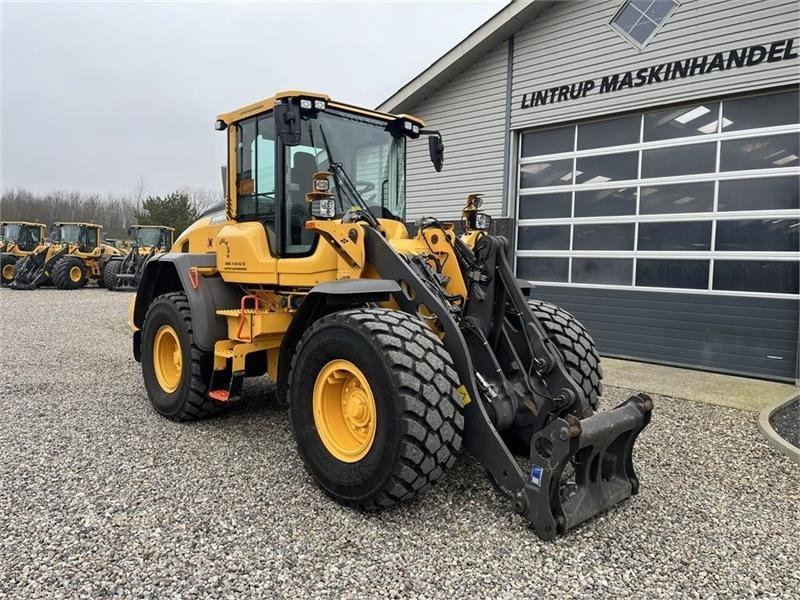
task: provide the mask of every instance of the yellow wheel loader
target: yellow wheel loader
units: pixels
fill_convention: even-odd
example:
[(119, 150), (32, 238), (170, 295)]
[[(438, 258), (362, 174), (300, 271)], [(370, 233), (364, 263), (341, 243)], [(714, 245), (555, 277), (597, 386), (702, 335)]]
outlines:
[(103, 268), (103, 280), (107, 289), (111, 291), (134, 291), (138, 285), (144, 265), (147, 260), (159, 253), (169, 250), (173, 244), (174, 228), (156, 225), (136, 225), (129, 229), (128, 234), (133, 237), (133, 243), (127, 255), (111, 257)]
[(32, 252), (15, 266), (14, 280), (9, 287), (13, 289), (32, 289), (51, 283), (61, 289), (78, 289), (93, 281), (103, 288), (103, 269), (111, 257), (124, 255), (121, 251), (107, 244), (101, 243), (102, 235), (102, 226), (90, 223), (59, 223), (54, 224), (51, 234), (51, 243), (41, 245)]
[(44, 224), (32, 222), (1, 222), (0, 227), (2, 234), (0, 245), (0, 285), (9, 285), (14, 279), (15, 266), (20, 260), (26, 257), (44, 242), (46, 228)]
[[(228, 168), (225, 219), (205, 248), (193, 239), (213, 230), (200, 228), (181, 237), (172, 252), (148, 259), (132, 307), (133, 355), (141, 363), (145, 389), (156, 412), (178, 421), (208, 417), (239, 399), (244, 377), (267, 374), (276, 381), (279, 398), (288, 403), (293, 435), (305, 466), (326, 494), (344, 504), (373, 511), (413, 498), (443, 477), (463, 447), (484, 466), (494, 484), (543, 539), (551, 539), (639, 491), (631, 457), (636, 437), (649, 422), (653, 403), (645, 394), (634, 395), (615, 409), (595, 413), (602, 375), (596, 348), (588, 332), (567, 311), (534, 299), (511, 271), (508, 241), (489, 233), (491, 218), (479, 210), (480, 197), (469, 196), (461, 228), (433, 217), (420, 220), (414, 237), (405, 226), (405, 146), (426, 135), (434, 168), (441, 170), (444, 147), (440, 135), (415, 117), (382, 113), (331, 100), (326, 95), (291, 91), (219, 116), (215, 129), (227, 132)], [(514, 454), (527, 457), (523, 467)]]

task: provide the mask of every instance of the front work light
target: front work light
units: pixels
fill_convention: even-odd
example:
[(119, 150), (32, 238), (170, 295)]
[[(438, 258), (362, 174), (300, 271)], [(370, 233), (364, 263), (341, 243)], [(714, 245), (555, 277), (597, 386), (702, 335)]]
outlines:
[(219, 131), (223, 131), (227, 128), (227, 124), (223, 120), (219, 119), (217, 119), (214, 126), (215, 130)]
[(299, 102), (300, 109), (309, 110), (313, 108), (313, 104), (312, 100), (305, 98), (301, 98)]
[(311, 208), (311, 213), (314, 218), (323, 219), (332, 219), (335, 215), (335, 203), (333, 198), (321, 198), (319, 199), (315, 199), (310, 202)]
[(335, 217), (336, 212), (336, 208), (333, 194), (330, 193), (332, 173), (325, 171), (313, 173), (312, 180), (312, 191), (305, 195), (305, 199), (309, 203), (312, 216), (317, 219), (331, 219)]

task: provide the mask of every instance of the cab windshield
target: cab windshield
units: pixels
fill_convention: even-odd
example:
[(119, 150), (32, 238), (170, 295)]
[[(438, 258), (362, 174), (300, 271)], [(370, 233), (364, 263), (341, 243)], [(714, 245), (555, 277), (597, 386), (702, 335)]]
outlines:
[(79, 242), (79, 238), (81, 231), (81, 227), (78, 225), (61, 225), (59, 232), (59, 241), (63, 243), (69, 243), (76, 244)]
[(136, 241), (138, 245), (143, 246), (150, 246), (150, 247), (162, 245), (162, 231), (158, 229), (139, 229), (136, 236)]
[(304, 193), (310, 191), (311, 175), (317, 171), (332, 171), (334, 175), (334, 185), (332, 190), (337, 202), (337, 216), (342, 216), (354, 203), (343, 190), (341, 178), (336, 174), (343, 172), (354, 184), (364, 202), (375, 216), (402, 220), (405, 216), (405, 183), (404, 179), (405, 137), (395, 138), (386, 131), (386, 122), (336, 111), (319, 113), (318, 118), (302, 121), (301, 144), (287, 149), (286, 170), (287, 192), (291, 198), (297, 187)]

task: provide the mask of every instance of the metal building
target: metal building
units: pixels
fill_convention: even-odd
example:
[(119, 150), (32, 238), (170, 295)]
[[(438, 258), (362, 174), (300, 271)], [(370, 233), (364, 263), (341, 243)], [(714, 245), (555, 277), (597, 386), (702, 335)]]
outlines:
[(800, 250), (800, 165), (798, 99), (800, 41), (797, 0), (578, 0), (556, 1), (514, 1), (382, 104), (381, 109), (418, 115), (445, 135), (445, 169), (437, 175), (429, 166), (426, 144), (410, 145), (408, 157), (409, 220), (429, 213), (457, 217), (468, 192), (483, 192), (486, 208), (515, 244), (517, 276), (535, 283), (534, 295), (564, 306), (587, 324), (606, 355), (789, 381), (798, 379), (798, 277)]

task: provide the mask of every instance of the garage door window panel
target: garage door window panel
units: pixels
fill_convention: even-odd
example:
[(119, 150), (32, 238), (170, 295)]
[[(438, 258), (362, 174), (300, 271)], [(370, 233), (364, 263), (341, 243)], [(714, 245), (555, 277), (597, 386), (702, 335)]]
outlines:
[(635, 215), (636, 211), (636, 187), (631, 188), (606, 189), (587, 191), (575, 191), (575, 217), (593, 217), (602, 216)]
[(520, 188), (529, 188), (546, 187), (572, 184), (573, 174), (573, 159), (566, 159), (544, 162), (538, 162), (521, 166)]
[(755, 96), (732, 100), (723, 102), (723, 117), (722, 130), (726, 132), (794, 124), (800, 121), (798, 109), (800, 105), (800, 99), (798, 91), (790, 91), (782, 93)]
[(716, 143), (705, 143), (644, 150), (642, 154), (642, 179), (709, 173), (714, 173), (716, 165)]
[(517, 275), (522, 278), (536, 281), (540, 281), (560, 283), (567, 283), (569, 275), (569, 258), (563, 257), (521, 257), (518, 262)]
[(575, 257), (572, 261), (572, 283), (580, 283), (614, 285), (621, 285), (630, 286), (632, 281), (633, 263), (633, 258), (591, 258)]
[(575, 177), (577, 184), (586, 183), (590, 184), (603, 183), (608, 181), (631, 180), (636, 179), (638, 167), (638, 152), (626, 152), (616, 154), (582, 157), (577, 158)]
[(800, 136), (796, 134), (785, 134), (723, 141), (721, 150), (720, 165), (720, 171), (735, 171), (795, 167), (800, 166)]
[(709, 212), (713, 210), (714, 190), (714, 182), (707, 182), (653, 186), (644, 186), (640, 188), (640, 214), (646, 215), (655, 214), (667, 214)]
[(681, 288), (690, 289), (704, 289), (708, 288), (709, 266), (709, 260), (680, 260), (638, 259), (636, 267), (636, 286), (648, 287)]
[(529, 250), (569, 250), (570, 242), (570, 225), (557, 225), (553, 226), (541, 226), (519, 227), (518, 247)]
[(720, 181), (719, 189), (718, 210), (723, 211), (796, 210), (800, 209), (800, 178), (793, 176), (787, 177), (778, 177)]
[(739, 260), (716, 260), (714, 267), (713, 287), (715, 290), (730, 291), (757, 292), (788, 294), (800, 294), (799, 280), (800, 262), (794, 261), (761, 261)]
[(721, 251), (752, 252), (800, 252), (800, 220), (794, 219), (765, 219), (763, 220), (721, 220), (717, 223), (716, 242), (716, 250)]
[(701, 222), (648, 222), (639, 224), (638, 239), (638, 250), (643, 251), (709, 251), (711, 246), (712, 221), (703, 221)]
[(640, 136), (641, 116), (636, 114), (578, 125), (577, 140), (577, 150), (584, 150), (639, 143)]
[(643, 136), (645, 142), (649, 142), (706, 135), (717, 132), (719, 115), (719, 102), (714, 102), (705, 103), (661, 110), (645, 113)]
[(548, 129), (527, 133), (522, 136), (522, 157), (528, 157), (555, 154), (573, 151), (575, 142), (575, 125), (570, 126)]
[(572, 213), (572, 192), (559, 193), (531, 194), (519, 196), (519, 219), (539, 219), (562, 218), (569, 218)]
[(635, 223), (620, 223), (618, 224), (597, 224), (575, 225), (574, 229), (573, 250), (596, 250), (600, 251), (607, 250), (613, 251), (618, 250), (633, 250), (634, 246)]

